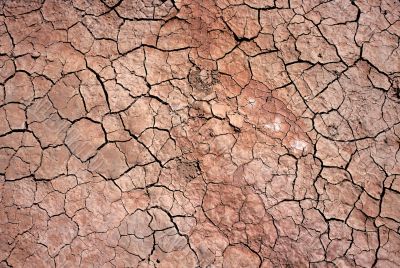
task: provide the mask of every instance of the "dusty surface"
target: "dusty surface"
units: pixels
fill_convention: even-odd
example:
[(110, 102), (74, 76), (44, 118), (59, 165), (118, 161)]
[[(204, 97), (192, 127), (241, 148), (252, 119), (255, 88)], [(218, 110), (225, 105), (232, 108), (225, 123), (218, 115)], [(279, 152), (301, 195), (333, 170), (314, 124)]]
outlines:
[(364, 1), (198, 0), (72, 0), (0, 0), (0, 267), (359, 267), (400, 267), (400, 39), (400, 3), (394, 0)]

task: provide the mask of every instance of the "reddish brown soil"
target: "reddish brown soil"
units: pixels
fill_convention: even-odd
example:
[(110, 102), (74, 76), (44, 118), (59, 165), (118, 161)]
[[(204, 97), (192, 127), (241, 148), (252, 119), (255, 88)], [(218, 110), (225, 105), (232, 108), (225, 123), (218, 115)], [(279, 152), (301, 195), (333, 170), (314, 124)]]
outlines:
[(329, 1), (307, 0), (48, 0), (0, 0), (0, 267), (244, 267), (400, 267), (400, 2), (395, 0)]

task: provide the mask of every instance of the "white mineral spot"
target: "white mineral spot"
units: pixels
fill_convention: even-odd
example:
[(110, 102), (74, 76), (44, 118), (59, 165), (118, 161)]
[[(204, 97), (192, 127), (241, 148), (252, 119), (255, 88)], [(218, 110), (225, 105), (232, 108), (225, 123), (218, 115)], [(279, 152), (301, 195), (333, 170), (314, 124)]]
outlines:
[(274, 122), (270, 124), (265, 124), (265, 128), (275, 131), (280, 131), (281, 129), (281, 122), (279, 118), (276, 118)]
[(294, 149), (302, 150), (307, 147), (307, 143), (303, 141), (299, 140), (296, 140), (291, 143), (292, 147), (296, 148)]

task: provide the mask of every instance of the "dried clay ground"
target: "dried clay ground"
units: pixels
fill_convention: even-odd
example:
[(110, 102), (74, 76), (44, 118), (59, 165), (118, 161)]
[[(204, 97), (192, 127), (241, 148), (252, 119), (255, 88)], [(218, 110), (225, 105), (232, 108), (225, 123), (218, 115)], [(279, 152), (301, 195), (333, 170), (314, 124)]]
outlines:
[(299, 0), (0, 0), (0, 267), (209, 267), (242, 268), (264, 267), (400, 267), (400, 2), (393, 0), (327, 1)]

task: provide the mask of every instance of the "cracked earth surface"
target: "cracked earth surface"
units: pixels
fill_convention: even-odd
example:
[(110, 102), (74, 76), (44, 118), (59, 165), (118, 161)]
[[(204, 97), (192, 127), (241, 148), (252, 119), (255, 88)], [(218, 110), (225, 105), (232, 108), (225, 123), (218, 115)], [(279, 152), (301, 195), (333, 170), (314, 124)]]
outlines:
[(302, 0), (72, 0), (0, 0), (0, 267), (344, 267), (400, 267), (400, 3), (393, 0), (332, 1)]

